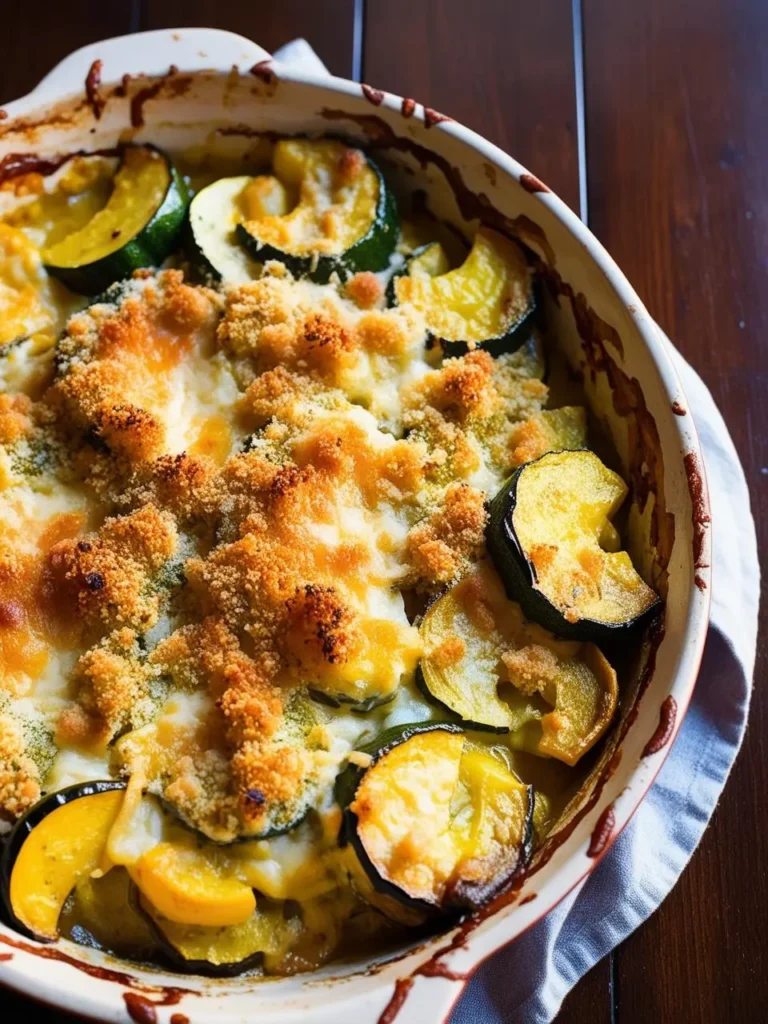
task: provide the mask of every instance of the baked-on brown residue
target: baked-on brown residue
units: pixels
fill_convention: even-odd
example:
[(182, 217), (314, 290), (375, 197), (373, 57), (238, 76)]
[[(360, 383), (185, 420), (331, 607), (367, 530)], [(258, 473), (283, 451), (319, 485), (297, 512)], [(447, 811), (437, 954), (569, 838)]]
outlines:
[(135, 129), (144, 126), (144, 104), (157, 96), (167, 84), (171, 83), (171, 94), (175, 96), (184, 94), (192, 80), (192, 76), (173, 77), (178, 75), (179, 68), (175, 65), (171, 65), (167, 74), (150, 85), (140, 90), (131, 98), (130, 107), (130, 114), (131, 124)]
[(170, 1018), (170, 1024), (190, 1024), (190, 1020), (185, 1014), (179, 1013), (173, 1013)]
[(685, 416), (687, 412), (680, 402), (674, 401), (672, 404), (672, 410), (675, 415), (680, 416)]
[(588, 857), (594, 858), (600, 855), (605, 849), (612, 835), (615, 825), (615, 816), (612, 804), (603, 811), (598, 819), (592, 834), (589, 846), (587, 852)]
[[(705, 496), (703, 480), (696, 453), (690, 452), (684, 456), (684, 462), (692, 505), (693, 543), (694, 569), (700, 569), (709, 568), (708, 564), (702, 560), (707, 529), (711, 521)], [(698, 572), (695, 576), (695, 584), (701, 590), (706, 589), (706, 582)]]
[(8, 113), (4, 109), (0, 109), (0, 120), (4, 120), (8, 118)]
[(267, 84), (271, 84), (275, 81), (277, 76), (272, 68), (270, 59), (265, 59), (255, 64), (249, 69), (249, 73), (265, 82)]
[(673, 695), (668, 695), (662, 703), (660, 707), (659, 723), (655, 731), (646, 745), (642, 753), (642, 757), (648, 757), (662, 750), (670, 740), (673, 733), (677, 715), (678, 705)]
[[(340, 109), (321, 108), (321, 116), (330, 121), (352, 121), (365, 133), (371, 150), (392, 149), (410, 153), (423, 169), (432, 164), (442, 172), (453, 192), (463, 218), (468, 221), (477, 220), (509, 236), (518, 238), (528, 245), (532, 243), (538, 246), (551, 266), (555, 264), (555, 253), (541, 227), (523, 214), (511, 219), (498, 211), (486, 194), (474, 192), (466, 185), (459, 170), (443, 156), (410, 138), (400, 136), (378, 115), (354, 115)], [(439, 120), (451, 120), (427, 108), (425, 112), (425, 122), (436, 115)], [(426, 127), (437, 122), (432, 120)]]
[(426, 127), (430, 128), (439, 123), (453, 120), (452, 118), (437, 111), (432, 108), (426, 107), (424, 109), (424, 122)]
[(415, 111), (416, 103), (412, 98), (407, 97), (402, 99), (401, 108), (401, 113), (406, 118), (412, 117)]
[(126, 992), (123, 996), (129, 1016), (138, 1024), (156, 1024), (157, 1020), (157, 1012), (154, 1003), (145, 997), (134, 992)]
[(0, 953), (0, 962), (7, 962), (13, 959), (13, 953)]
[(552, 190), (535, 176), (529, 173), (525, 173), (520, 176), (519, 181), (523, 188), (530, 193), (548, 193)]
[(100, 94), (101, 74), (103, 63), (99, 58), (92, 62), (85, 80), (85, 89), (87, 101), (92, 110), (95, 119), (99, 120), (106, 104), (106, 102)]
[(371, 103), (376, 106), (380, 106), (383, 101), (385, 96), (384, 92), (365, 83), (361, 83), (361, 90), (365, 98)]
[(403, 1005), (414, 983), (414, 976), (410, 976), (396, 980), (393, 995), (383, 1010), (378, 1020), (378, 1024), (390, 1024), (394, 1021)]
[(439, 961), (431, 959), (424, 963), (414, 974), (426, 977), (440, 977), (452, 981), (466, 981), (469, 975), (451, 970)]

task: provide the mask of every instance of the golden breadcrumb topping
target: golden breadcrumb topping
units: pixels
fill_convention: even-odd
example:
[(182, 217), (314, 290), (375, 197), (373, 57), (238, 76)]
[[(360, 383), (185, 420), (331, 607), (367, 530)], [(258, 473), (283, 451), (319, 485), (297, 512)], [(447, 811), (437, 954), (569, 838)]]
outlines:
[(412, 528), (407, 536), (407, 553), (415, 579), (420, 584), (430, 588), (455, 580), (465, 572), (471, 562), (481, 554), (488, 515), (485, 505), (485, 494), (464, 484), (453, 484), (448, 489), (440, 506), (431, 514)]
[[(48, 387), (36, 403), (25, 395), (0, 395), (0, 443), (29, 478), (70, 490), (75, 509), (34, 557), (36, 588), (45, 596), (25, 649), (34, 652), (55, 640), (68, 654), (66, 706), (55, 722), (57, 745), (90, 751), (110, 748), (126, 773), (141, 762), (150, 788), (206, 834), (225, 841), (294, 819), (332, 757), (333, 733), (307, 689), (333, 700), (385, 699), (413, 675), (420, 651), (419, 633), (408, 621), (401, 591), (434, 592), (461, 576), (482, 552), (488, 491), (496, 489), (534, 432), (524, 425), (545, 403), (548, 389), (513, 357), (493, 358), (481, 350), (438, 364), (439, 353), (428, 347), (422, 315), (408, 305), (386, 310), (381, 278), (367, 272), (354, 275), (342, 289), (295, 280), (282, 265), (268, 263), (261, 279), (219, 291), (186, 284), (180, 271), (140, 272), (104, 300), (73, 316), (57, 346)], [(12, 722), (4, 741), (19, 769), (0, 768), (0, 809), (15, 815), (34, 799), (40, 782)], [(179, 694), (203, 700), (195, 726), (165, 724), (164, 716)], [(343, 174), (358, 174), (356, 150), (350, 152)], [(33, 633), (44, 617), (46, 633)]]
[(124, 517), (109, 518), (97, 532), (78, 539), (65, 539), (54, 545), (49, 554), (49, 566), (55, 584), (64, 590), (87, 630), (103, 634), (121, 626), (130, 626), (138, 630), (146, 630), (156, 623), (160, 609), (160, 595), (150, 587), (152, 577), (175, 553), (177, 546), (177, 530), (172, 516), (151, 505), (147, 505)]
[(40, 798), (40, 781), (37, 767), (32, 759), (27, 756), (20, 723), (4, 713), (0, 718), (0, 817), (11, 819), (20, 816)]

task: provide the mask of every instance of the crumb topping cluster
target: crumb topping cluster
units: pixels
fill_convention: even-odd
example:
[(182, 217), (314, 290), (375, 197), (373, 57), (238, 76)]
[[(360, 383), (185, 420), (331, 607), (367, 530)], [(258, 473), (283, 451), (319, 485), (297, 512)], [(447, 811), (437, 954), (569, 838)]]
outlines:
[[(493, 358), (482, 350), (443, 360), (413, 307), (386, 309), (380, 279), (369, 273), (355, 275), (343, 289), (294, 280), (282, 265), (269, 263), (261, 280), (219, 291), (187, 284), (180, 271), (145, 272), (69, 320), (44, 384), (35, 394), (0, 394), (0, 501), (9, 512), (0, 528), (0, 579), (22, 580), (0, 604), (0, 674), (29, 690), (45, 670), (45, 651), (69, 651), (67, 689), (49, 714), (53, 747), (93, 751), (111, 748), (123, 772), (144, 771), (152, 788), (190, 822), (215, 838), (261, 833), (310, 798), (332, 745), (313, 691), (335, 701), (386, 697), (411, 678), (419, 656), (419, 635), (406, 614), (403, 595), (430, 595), (457, 578), (482, 551), (488, 493), (546, 437), (536, 423), (549, 391), (524, 351)], [(27, 747), (24, 731), (0, 701), (0, 814), (15, 818), (39, 796), (45, 759)], [(168, 725), (175, 693), (196, 696), (196, 720)], [(72, 498), (65, 511), (50, 503), (57, 488)], [(19, 539), (26, 530), (27, 546), (19, 555)]]

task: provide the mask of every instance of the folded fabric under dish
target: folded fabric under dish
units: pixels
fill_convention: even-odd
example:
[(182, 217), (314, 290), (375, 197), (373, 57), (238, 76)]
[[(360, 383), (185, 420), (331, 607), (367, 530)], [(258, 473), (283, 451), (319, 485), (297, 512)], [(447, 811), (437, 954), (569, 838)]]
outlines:
[[(727, 429), (706, 385), (672, 345), (668, 344), (700, 435), (709, 487), (714, 529), (713, 584), (711, 623), (697, 686), (676, 742), (651, 789), (631, 821), (595, 871), (535, 927), (484, 963), (473, 977), (451, 1015), (451, 1024), (503, 1024), (512, 1020), (526, 1024), (546, 1024), (555, 1017), (565, 996), (584, 974), (654, 912), (676, 883), (706, 828), (742, 742), (747, 720), (755, 654), (760, 583), (755, 530), (744, 473)], [(298, 39), (275, 52), (275, 58), (316, 74), (327, 71), (306, 41)], [(729, 523), (730, 530), (718, 531), (717, 523)]]

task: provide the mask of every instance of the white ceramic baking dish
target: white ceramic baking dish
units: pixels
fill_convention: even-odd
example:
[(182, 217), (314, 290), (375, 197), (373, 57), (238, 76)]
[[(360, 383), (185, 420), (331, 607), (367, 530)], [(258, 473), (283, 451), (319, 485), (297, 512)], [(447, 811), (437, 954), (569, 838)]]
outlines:
[(646, 794), (675, 736), (694, 687), (708, 624), (710, 546), (707, 492), (695, 429), (662, 335), (617, 266), (576, 216), (544, 185), (503, 152), (464, 127), (414, 102), (342, 79), (313, 76), (281, 65), (255, 44), (230, 33), (200, 28), (139, 34), (97, 43), (74, 53), (55, 68), (33, 92), (0, 111), (0, 174), (76, 151), (109, 148), (128, 139), (152, 141), (173, 153), (213, 147), (237, 157), (259, 143), (260, 133), (336, 132), (370, 143), (404, 189), (425, 188), (436, 213), (457, 223), (480, 218), (517, 233), (539, 257), (551, 292), (549, 313), (573, 368), (582, 375), (592, 410), (613, 438), (638, 503), (646, 508), (631, 528), (633, 555), (644, 562), (667, 595), (664, 623), (647, 644), (642, 672), (624, 695), (622, 721), (593, 777), (584, 803), (561, 828), (519, 890), (477, 920), (381, 963), (333, 964), (313, 974), (263, 982), (246, 978), (217, 981), (134, 967), (67, 942), (41, 947), (0, 925), (0, 981), (35, 998), (100, 1021), (188, 1022), (241, 1021), (367, 1024), (380, 1018), (404, 1023), (442, 1020), (460, 993), (467, 975), (483, 960), (528, 929), (593, 869)]

